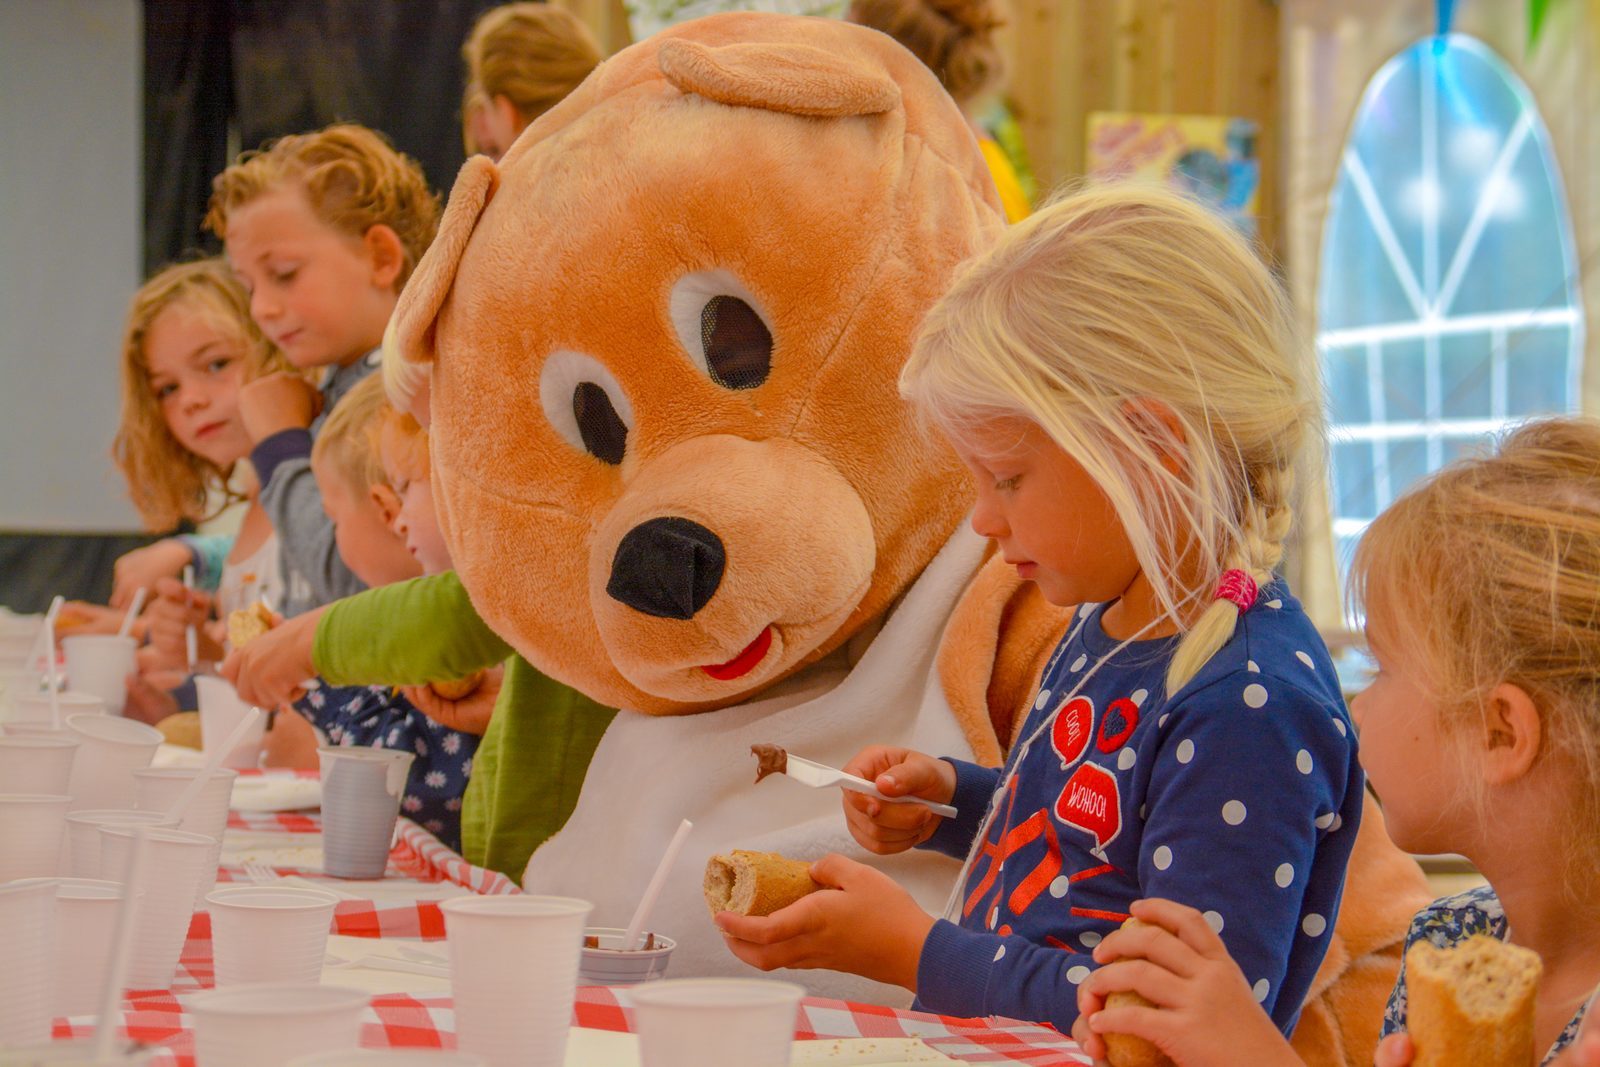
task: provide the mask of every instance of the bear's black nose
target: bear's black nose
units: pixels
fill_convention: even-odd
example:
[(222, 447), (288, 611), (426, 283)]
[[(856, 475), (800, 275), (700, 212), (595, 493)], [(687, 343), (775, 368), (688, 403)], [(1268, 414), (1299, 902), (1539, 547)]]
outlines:
[(606, 591), (614, 599), (649, 616), (682, 620), (690, 619), (709, 602), (719, 586), (726, 562), (724, 547), (716, 535), (702, 525), (680, 517), (661, 517), (639, 524), (625, 535), (616, 550)]

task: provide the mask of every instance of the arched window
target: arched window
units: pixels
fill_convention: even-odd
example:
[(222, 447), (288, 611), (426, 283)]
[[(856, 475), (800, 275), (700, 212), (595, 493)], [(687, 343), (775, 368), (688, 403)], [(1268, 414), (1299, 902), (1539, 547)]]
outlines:
[(1355, 542), (1370, 521), (1414, 481), (1526, 416), (1577, 410), (1583, 324), (1570, 220), (1549, 137), (1527, 88), (1493, 52), (1472, 37), (1450, 35), (1423, 40), (1390, 60), (1367, 87), (1346, 145), (1326, 224), (1319, 284), (1318, 346), (1328, 387), (1335, 547), (1342, 576)]

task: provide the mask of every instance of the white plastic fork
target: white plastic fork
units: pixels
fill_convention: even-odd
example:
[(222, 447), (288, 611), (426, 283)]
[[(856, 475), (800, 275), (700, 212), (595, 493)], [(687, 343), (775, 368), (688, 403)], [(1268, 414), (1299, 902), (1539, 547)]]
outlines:
[(891, 797), (884, 794), (869, 781), (834, 768), (787, 753), (785, 774), (799, 783), (816, 788), (837, 787), (877, 798), (889, 803), (910, 803), (924, 806), (935, 813), (950, 818), (957, 817), (957, 808), (915, 796)]
[(330, 953), (325, 956), (324, 967), (334, 970), (360, 968), (417, 974), (443, 978), (448, 978), (452, 975), (447, 964), (428, 963), (373, 954), (359, 956), (352, 959), (346, 959)]
[(243, 869), (252, 883), (259, 885), (285, 884), (317, 889), (329, 893), (342, 900), (359, 900), (364, 898), (331, 886), (320, 884), (296, 875), (282, 875), (269, 865), (261, 862), (246, 862)]

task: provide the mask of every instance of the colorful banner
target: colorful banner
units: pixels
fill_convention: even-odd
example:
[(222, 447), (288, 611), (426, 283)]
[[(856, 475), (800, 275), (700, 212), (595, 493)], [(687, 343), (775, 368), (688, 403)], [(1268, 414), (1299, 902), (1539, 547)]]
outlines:
[(1086, 171), (1096, 179), (1138, 178), (1163, 181), (1209, 202), (1247, 233), (1254, 233), (1261, 168), (1257, 152), (1258, 127), (1252, 120), (1222, 116), (1092, 112), (1087, 121)]

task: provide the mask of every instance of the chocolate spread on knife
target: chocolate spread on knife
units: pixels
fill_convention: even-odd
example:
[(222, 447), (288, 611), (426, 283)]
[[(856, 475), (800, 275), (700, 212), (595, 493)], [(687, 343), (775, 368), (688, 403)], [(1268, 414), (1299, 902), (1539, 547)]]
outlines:
[(751, 746), (751, 752), (758, 760), (756, 780), (757, 784), (768, 775), (786, 773), (787, 761), (787, 750), (775, 745), (762, 743)]

